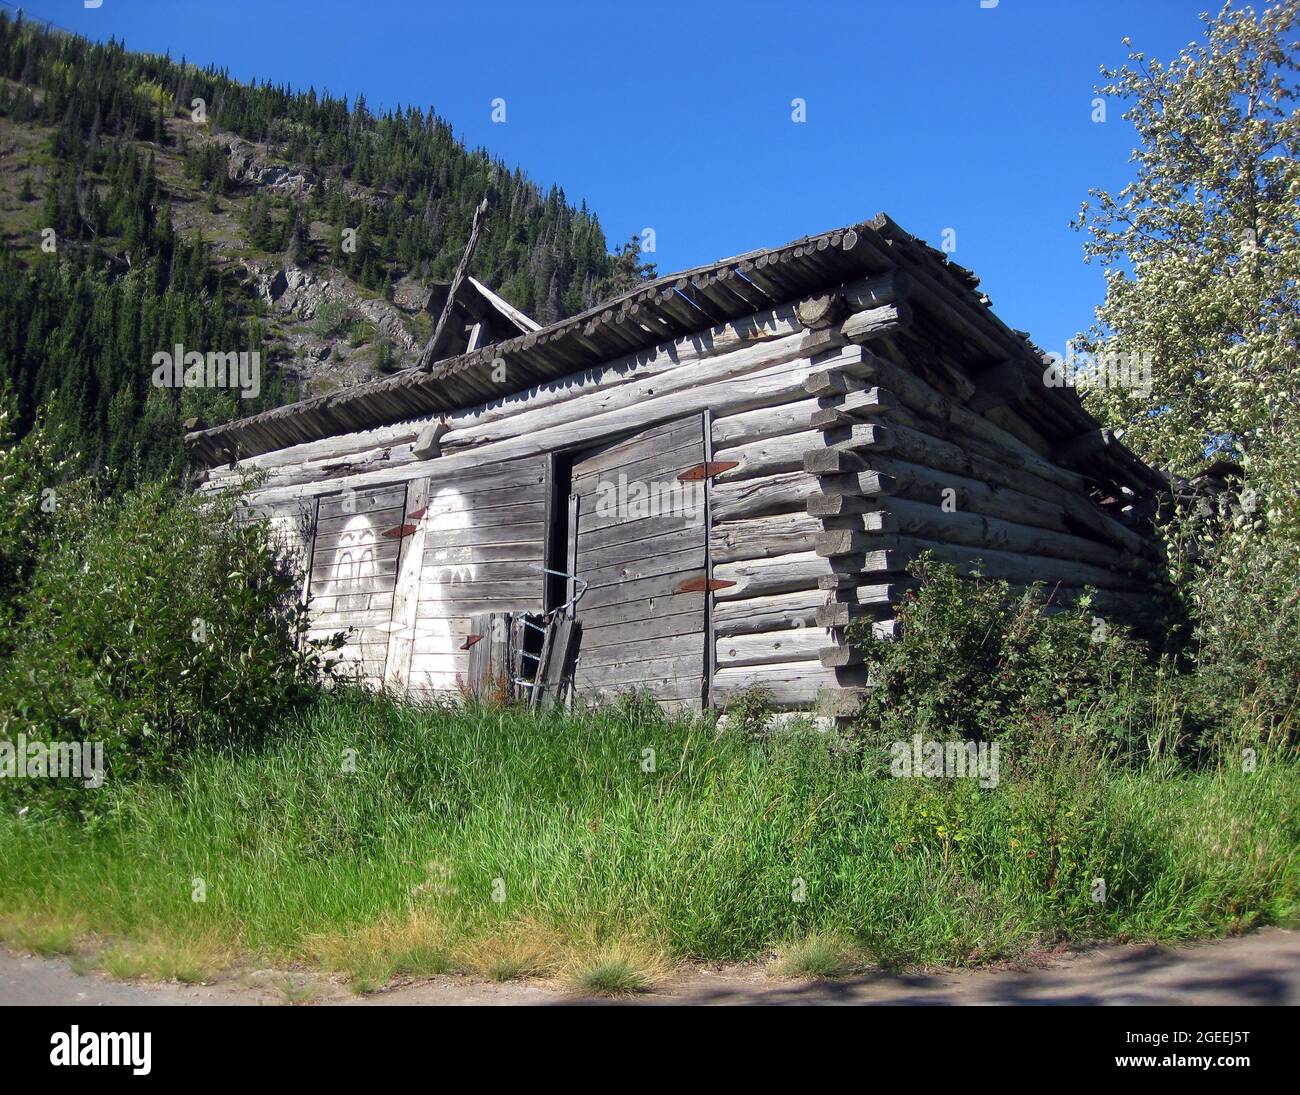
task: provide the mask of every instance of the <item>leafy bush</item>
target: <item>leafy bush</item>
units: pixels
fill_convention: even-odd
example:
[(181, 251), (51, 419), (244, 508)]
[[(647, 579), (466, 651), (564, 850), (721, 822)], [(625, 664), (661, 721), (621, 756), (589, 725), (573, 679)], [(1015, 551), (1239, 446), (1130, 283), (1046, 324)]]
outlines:
[[(301, 642), (306, 621), (295, 567), (264, 525), (235, 521), (233, 496), (204, 499), (155, 485), (83, 510), (84, 531), (47, 546), (20, 597), (10, 659), (0, 662), (0, 739), (15, 740), (21, 732), (30, 741), (103, 741), (107, 779), (123, 780), (164, 775), (193, 746), (255, 743), (274, 716), (311, 698), (330, 645)], [(5, 779), (0, 787), (27, 799), (45, 796), (85, 809), (94, 801), (81, 779)]]
[(873, 743), (910, 739), (916, 732), (933, 739), (991, 740), (1011, 731), (1027, 731), (1043, 718), (1062, 721), (1071, 731), (1127, 750), (1137, 747), (1146, 735), (1153, 713), (1154, 674), (1145, 646), (1120, 625), (1100, 621), (1086, 600), (1052, 614), (1044, 611), (1045, 592), (1038, 588), (1016, 593), (1005, 581), (960, 577), (953, 568), (924, 557), (911, 567), (920, 584), (908, 592), (899, 608), (900, 638), (879, 640), (863, 624), (850, 629), (850, 640), (864, 649), (873, 685), (859, 717), (866, 738)]
[(1223, 727), (1247, 727), (1279, 741), (1294, 733), (1300, 709), (1300, 540), (1268, 526), (1263, 516), (1238, 511), (1214, 521), (1196, 520), (1185, 514), (1170, 527), (1169, 551), (1190, 625), (1185, 652), (1188, 664), (1187, 699), (1202, 722)]
[(327, 300), (319, 305), (314, 315), (313, 328), (317, 336), (323, 339), (331, 338), (348, 328), (353, 321), (354, 313), (352, 305), (344, 300)]
[(29, 581), (42, 554), (80, 527), (96, 496), (92, 481), (71, 479), (77, 457), (63, 455), (58, 442), (41, 421), (15, 444), (11, 424), (16, 417), (7, 399), (0, 399), (0, 584), (0, 658), (11, 650), (20, 611), (19, 595)]

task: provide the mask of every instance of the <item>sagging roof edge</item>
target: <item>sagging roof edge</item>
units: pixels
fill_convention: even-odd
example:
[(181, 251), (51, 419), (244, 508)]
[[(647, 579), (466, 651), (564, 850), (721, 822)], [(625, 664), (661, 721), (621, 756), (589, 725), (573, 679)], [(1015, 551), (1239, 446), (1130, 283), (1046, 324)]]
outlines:
[[(964, 309), (1008, 355), (1042, 368), (1042, 354), (1024, 335), (1005, 326), (975, 291), (979, 279), (881, 214), (871, 220), (799, 239), (778, 248), (761, 249), (657, 278), (567, 319), (474, 352), (441, 361), (427, 374), (414, 367), (340, 391), (300, 401), (185, 435), (185, 446), (206, 468), (329, 437), (453, 411), (499, 399), (588, 368), (812, 295), (829, 287), (918, 263), (950, 293), (965, 298)], [(1168, 487), (1163, 478), (1113, 439), (1107, 448), (1141, 494)], [(1097, 427), (1072, 388), (1041, 389), (1057, 414), (1075, 424), (1080, 434)], [(496, 360), (506, 361), (509, 384), (498, 383), (489, 375)]]

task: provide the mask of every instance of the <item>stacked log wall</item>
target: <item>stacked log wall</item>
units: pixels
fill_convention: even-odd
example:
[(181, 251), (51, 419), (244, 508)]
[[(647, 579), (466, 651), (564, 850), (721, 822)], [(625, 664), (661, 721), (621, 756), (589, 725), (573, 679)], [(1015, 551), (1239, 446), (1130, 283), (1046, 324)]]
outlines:
[[(840, 348), (811, 375), (805, 388), (818, 402), (810, 420), (821, 432), (822, 443), (805, 454), (804, 469), (818, 478), (818, 489), (805, 506), (823, 527), (815, 538), (814, 553), (829, 564), (831, 573), (818, 579), (829, 600), (817, 613), (817, 623), (828, 628), (833, 640), (818, 653), (822, 666), (840, 668), (859, 665), (862, 653), (847, 641), (848, 628), (865, 621), (883, 636), (895, 633), (897, 600), (909, 586), (907, 567), (925, 551), (963, 573), (1005, 579), (1017, 587), (1042, 583), (1053, 604), (1071, 603), (1091, 588), (1099, 611), (1137, 619), (1149, 608), (1155, 564), (1150, 543), (1089, 500), (1090, 480), (1050, 458), (1051, 447), (1013, 408), (999, 403), (997, 416), (979, 413), (932, 386), (933, 361), (894, 362), (863, 347), (853, 355)], [(858, 688), (823, 696), (825, 714), (851, 713), (862, 692)], [(982, 393), (977, 385), (965, 395), (977, 407)]]

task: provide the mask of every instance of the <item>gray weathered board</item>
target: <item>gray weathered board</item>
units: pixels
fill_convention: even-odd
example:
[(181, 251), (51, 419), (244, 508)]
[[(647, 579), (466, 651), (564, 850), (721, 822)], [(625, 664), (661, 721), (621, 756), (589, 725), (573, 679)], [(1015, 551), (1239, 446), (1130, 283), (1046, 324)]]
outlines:
[(705, 481), (681, 481), (678, 476), (704, 463), (703, 418), (695, 415), (651, 428), (575, 457), (572, 467), (572, 492), (577, 508), (574, 562), (577, 575), (589, 584), (575, 611), (582, 630), (574, 685), (578, 695), (642, 689), (662, 700), (698, 705), (702, 696), (705, 668), (704, 630), (707, 527), (702, 503)]

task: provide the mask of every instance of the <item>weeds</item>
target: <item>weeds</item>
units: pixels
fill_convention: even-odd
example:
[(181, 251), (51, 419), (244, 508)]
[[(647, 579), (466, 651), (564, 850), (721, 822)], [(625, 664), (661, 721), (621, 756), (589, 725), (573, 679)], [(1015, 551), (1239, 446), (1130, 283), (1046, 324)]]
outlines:
[[(342, 689), (286, 723), (261, 750), (201, 750), (171, 782), (106, 785), (92, 829), (65, 816), (0, 818), (0, 910), (6, 937), (67, 923), (43, 945), (63, 950), (78, 933), (179, 947), (189, 940), (266, 965), (300, 964), (345, 975), (357, 990), (454, 971), (504, 980), (533, 976), (618, 984), (616, 957), (653, 973), (639, 961), (753, 960), (789, 940), (832, 939), (878, 963), (966, 963), (1011, 957), (1061, 941), (1109, 938), (1188, 939), (1232, 932), (1296, 915), (1300, 876), (1297, 764), (1285, 751), (1261, 751), (1252, 772), (1231, 752), (1197, 770), (1119, 765), (1079, 738), (1043, 726), (1034, 749), (1009, 755), (995, 790), (961, 779), (890, 779), (862, 746), (832, 734), (794, 728), (757, 737), (717, 732), (711, 722), (615, 708), (538, 716), (512, 707), (422, 708)], [(656, 771), (641, 770), (645, 748), (657, 751)], [(357, 749), (355, 772), (338, 763), (346, 749)], [(205, 901), (193, 900), (196, 876), (206, 881)], [(156, 975), (181, 977), (185, 963), (176, 962)]]

